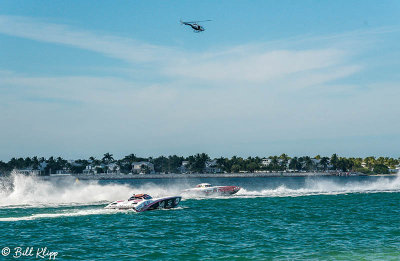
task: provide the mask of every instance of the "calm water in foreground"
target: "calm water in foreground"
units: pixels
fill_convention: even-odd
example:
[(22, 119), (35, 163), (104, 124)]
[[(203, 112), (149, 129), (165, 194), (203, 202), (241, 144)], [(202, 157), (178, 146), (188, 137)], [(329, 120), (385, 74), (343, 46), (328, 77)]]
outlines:
[[(34, 256), (21, 256), (18, 260), (45, 260), (35, 256), (38, 248), (46, 247), (50, 251), (59, 252), (55, 260), (217, 260), (400, 260), (400, 177), (331, 177), (309, 178), (229, 178), (192, 180), (134, 180), (90, 182), (76, 182), (71, 179), (50, 181), (14, 174), (10, 179), (0, 181), (0, 249), (9, 247), (11, 252), (6, 256), (0, 255), (0, 260), (17, 260), (13, 255), (16, 247), (34, 247)], [(181, 194), (181, 191), (201, 182), (208, 182), (217, 185), (237, 185), (244, 188), (234, 197), (199, 198), (187, 195), (177, 209), (135, 213), (131, 211), (116, 211), (103, 209), (107, 202), (127, 198), (133, 193), (146, 192), (154, 197)]]

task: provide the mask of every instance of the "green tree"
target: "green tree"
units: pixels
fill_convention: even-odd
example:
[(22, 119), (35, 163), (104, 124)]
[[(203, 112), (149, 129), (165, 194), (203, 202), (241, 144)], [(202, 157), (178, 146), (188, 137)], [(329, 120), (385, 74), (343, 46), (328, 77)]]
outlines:
[(376, 162), (375, 157), (373, 156), (368, 156), (370, 157), (366, 157), (364, 160), (364, 164), (365, 163), (367, 168), (370, 169), (371, 169), (375, 166)]
[(103, 156), (102, 161), (104, 164), (108, 164), (114, 161), (113, 155), (109, 153), (105, 153)]
[(191, 171), (199, 173), (202, 173), (204, 170), (206, 161), (210, 160), (210, 159), (208, 155), (204, 153), (200, 153), (202, 154), (197, 154), (193, 156), (189, 156), (188, 158)]
[(280, 170), (285, 170), (287, 167), (288, 163), (290, 159), (290, 157), (286, 154), (284, 153), (279, 156), (280, 162)]
[(229, 173), (230, 171), (231, 173), (231, 168), (232, 164), (230, 160), (226, 158), (221, 157), (216, 159), (217, 165), (217, 167), (221, 169), (221, 170)]
[(258, 164), (254, 162), (250, 162), (247, 166), (247, 170), (251, 172), (253, 172), (258, 169)]
[(379, 164), (374, 165), (373, 170), (374, 173), (379, 174), (389, 174), (389, 170), (388, 167), (383, 164), (381, 164), (377, 163)]
[(310, 157), (309, 156), (305, 156), (304, 159), (304, 169), (307, 171), (309, 171), (313, 169), (313, 163)]
[(156, 172), (161, 172), (168, 173), (169, 171), (169, 162), (168, 158), (164, 157), (165, 156), (161, 156), (153, 160), (155, 173)]
[(173, 173), (177, 173), (178, 168), (181, 166), (184, 159), (183, 157), (180, 157), (176, 155), (173, 155), (168, 157), (168, 172)]
[(331, 157), (330, 162), (332, 166), (333, 171), (334, 170), (337, 170), (338, 169), (338, 165), (337, 167), (339, 159), (337, 155), (338, 154), (333, 154)]
[(232, 173), (238, 173), (240, 170), (240, 165), (235, 164), (233, 165), (232, 165), (231, 169)]
[(301, 170), (301, 164), (298, 159), (297, 157), (293, 157), (290, 161), (289, 164), (289, 168), (292, 170), (298, 171)]
[(320, 165), (322, 166), (324, 171), (328, 170), (327, 169), (327, 167), (329, 163), (329, 158), (327, 157), (322, 157), (320, 161)]
[(150, 174), (151, 170), (150, 169), (147, 165), (141, 165), (141, 172), (140, 170), (141, 173)]
[(34, 170), (38, 170), (39, 168), (40, 163), (38, 158), (36, 157), (38, 156), (34, 156), (32, 159), (32, 167)]
[(337, 162), (337, 169), (341, 169), (340, 170), (345, 172), (351, 170), (353, 166), (353, 162), (351, 160), (341, 157)]

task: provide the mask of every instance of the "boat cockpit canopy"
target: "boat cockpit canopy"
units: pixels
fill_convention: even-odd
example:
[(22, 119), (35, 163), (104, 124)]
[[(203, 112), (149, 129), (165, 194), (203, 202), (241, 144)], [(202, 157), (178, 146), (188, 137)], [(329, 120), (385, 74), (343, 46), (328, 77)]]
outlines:
[(211, 184), (207, 183), (203, 183), (199, 184), (195, 187), (202, 188), (207, 187), (211, 187)]
[(146, 194), (135, 194), (130, 198), (129, 199), (129, 200), (140, 199), (152, 199), (152, 197), (150, 195)]

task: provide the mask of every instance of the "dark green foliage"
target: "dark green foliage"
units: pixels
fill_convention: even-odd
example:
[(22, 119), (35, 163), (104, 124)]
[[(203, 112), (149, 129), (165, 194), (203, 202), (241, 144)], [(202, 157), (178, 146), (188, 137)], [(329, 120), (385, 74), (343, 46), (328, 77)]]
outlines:
[(339, 169), (338, 168), (338, 164), (339, 158), (338, 160), (337, 154), (334, 154), (331, 156), (330, 163), (332, 165), (332, 169), (335, 170)]
[[(166, 157), (162, 156), (155, 158), (150, 157), (146, 158), (138, 157), (134, 154), (130, 154), (116, 161), (111, 153), (105, 153), (101, 160), (91, 157), (88, 159), (81, 159), (69, 162), (61, 157), (51, 157), (47, 159), (35, 157), (19, 158), (12, 158), (7, 162), (0, 161), (0, 174), (9, 173), (14, 169), (27, 170), (40, 170), (42, 175), (47, 175), (60, 170), (71, 173), (82, 173), (85, 168), (89, 166), (96, 168), (98, 173), (102, 173), (107, 172), (107, 164), (117, 164), (123, 174), (131, 172), (133, 162), (146, 161), (154, 164), (154, 169), (156, 173), (179, 173), (182, 169), (183, 160), (189, 162), (185, 167), (185, 172), (198, 173), (203, 173), (206, 169), (206, 163), (212, 160), (206, 153), (200, 153), (186, 157), (174, 155)], [(220, 157), (215, 159), (214, 168), (218, 168), (223, 172), (230, 173), (264, 171), (322, 171), (331, 170), (341, 172), (357, 172), (367, 174), (386, 174), (390, 173), (389, 168), (394, 168), (400, 164), (400, 159), (385, 157), (380, 157), (376, 158), (372, 156), (364, 158), (351, 158), (339, 157), (336, 153), (329, 157), (322, 157), (318, 155), (313, 159), (308, 156), (290, 158), (286, 153), (279, 156), (268, 156), (269, 164), (263, 165), (263, 159), (259, 157), (251, 157), (245, 158), (234, 156), (231, 158)], [(144, 168), (142, 172), (147, 173), (151, 171)]]
[(366, 168), (360, 167), (356, 167), (358, 168), (354, 168), (353, 171), (368, 175), (373, 174), (374, 174), (372, 171)]
[(199, 154), (197, 154), (193, 156), (189, 156), (188, 159), (189, 163), (189, 167), (191, 171), (196, 173), (200, 173), (204, 171), (206, 162), (209, 160), (210, 160), (210, 158), (207, 154), (203, 153)]
[(389, 170), (388, 167), (382, 164), (376, 164), (373, 169), (373, 172), (377, 174), (389, 174)]
[(296, 157), (295, 157), (291, 159), (289, 164), (289, 168), (293, 170), (300, 171), (302, 169), (302, 165), (298, 158)]

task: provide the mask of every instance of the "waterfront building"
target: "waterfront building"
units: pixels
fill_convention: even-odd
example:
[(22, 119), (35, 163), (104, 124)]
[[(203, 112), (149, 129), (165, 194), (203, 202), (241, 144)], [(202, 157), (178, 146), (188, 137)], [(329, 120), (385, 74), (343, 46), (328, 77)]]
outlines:
[(56, 170), (56, 173), (54, 174), (71, 174), (71, 170), (69, 168), (65, 167), (62, 169)]
[(88, 167), (87, 165), (83, 171), (83, 174), (97, 174), (96, 168), (94, 166), (90, 165), (88, 165)]
[(204, 172), (207, 173), (221, 173), (222, 171), (221, 169), (217, 167), (217, 161), (215, 160), (208, 160), (210, 161), (206, 161), (205, 165), (205, 169)]
[(15, 169), (15, 171), (21, 174), (32, 175), (40, 175), (42, 171), (41, 171), (37, 169), (30, 168), (27, 168), (23, 169)]
[(106, 165), (107, 173), (111, 173), (120, 174), (120, 167), (115, 163), (111, 163)]
[(263, 158), (261, 164), (265, 167), (266, 167), (271, 164), (272, 160), (273, 159), (267, 158)]
[(367, 164), (364, 160), (361, 164), (361, 165), (363, 168), (367, 168)]
[(150, 162), (142, 161), (140, 162), (133, 162), (131, 166), (132, 166), (132, 173), (135, 174), (153, 174), (155, 173), (154, 168), (154, 164)]
[(182, 163), (180, 167), (178, 167), (178, 172), (183, 174), (184, 173), (188, 173), (189, 171), (188, 166), (189, 168), (189, 161), (182, 161)]
[(399, 173), (400, 175), (400, 164), (398, 165), (393, 169), (390, 168), (389, 171), (391, 173)]

